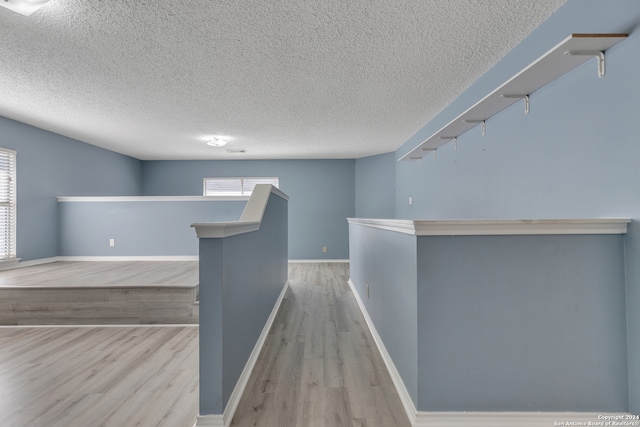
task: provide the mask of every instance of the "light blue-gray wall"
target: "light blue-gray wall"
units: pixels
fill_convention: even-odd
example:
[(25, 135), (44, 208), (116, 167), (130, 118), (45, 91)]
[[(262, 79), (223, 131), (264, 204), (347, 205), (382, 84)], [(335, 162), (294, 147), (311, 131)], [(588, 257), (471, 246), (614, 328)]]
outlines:
[[(347, 259), (349, 255), (347, 217), (353, 217), (355, 213), (355, 160), (248, 160), (245, 161), (143, 161), (143, 195), (202, 195), (202, 179), (206, 177), (243, 176), (275, 176), (280, 178), (280, 189), (289, 196), (289, 258), (294, 259)], [(322, 252), (322, 247), (327, 247), (327, 253)]]
[(199, 322), (200, 327), (199, 338), (199, 415), (222, 414), (224, 409), (223, 394), (223, 292), (225, 287), (224, 274), (223, 239), (199, 239), (199, 299), (200, 303)]
[[(560, 218), (627, 217), (633, 219), (625, 240), (629, 378), (629, 411), (640, 413), (640, 303), (640, 248), (638, 244), (640, 212), (640, 169), (637, 164), (640, 157), (640, 105), (637, 101), (640, 91), (640, 34), (636, 30), (640, 21), (640, 2), (633, 0), (569, 0), (566, 4), (416, 134), (395, 153), (397, 159), (572, 33), (630, 33), (630, 37), (606, 51), (607, 71), (603, 78), (597, 78), (595, 58), (531, 95), (531, 113), (525, 116), (519, 103), (487, 120), (487, 132), (484, 138), (476, 128), (458, 138), (457, 151), (451, 143), (439, 148), (437, 160), (427, 155), (422, 162), (398, 162), (395, 169), (396, 187), (395, 218)], [(408, 196), (413, 196), (413, 206), (408, 205)]]
[(0, 147), (8, 148), (17, 151), (17, 256), (24, 261), (59, 256), (58, 210), (56, 196), (111, 196), (138, 195), (141, 190), (141, 164), (138, 160), (2, 117), (0, 117)]
[(351, 278), (418, 411), (534, 411), (621, 412), (629, 408), (624, 257), (624, 237), (620, 235), (450, 236), (417, 236), (350, 224)]
[(418, 409), (426, 411), (544, 411), (619, 412), (628, 410), (628, 393), (623, 238), (619, 235), (540, 236), (439, 236), (418, 238), (418, 316), (419, 392)]
[(640, 227), (636, 219), (625, 237), (626, 292), (627, 323), (628, 343), (629, 385), (629, 411), (635, 414), (640, 414), (640, 303)]
[(395, 153), (387, 153), (374, 156), (356, 159), (355, 164), (355, 214), (357, 218), (393, 218), (395, 214)]
[(349, 228), (350, 238), (350, 278), (397, 369), (414, 403), (418, 402), (418, 331), (417, 274), (417, 244), (415, 236), (350, 224)]
[[(0, 146), (17, 151), (18, 191), (17, 246), (18, 256), (26, 261), (61, 255), (57, 196), (202, 195), (202, 178), (221, 176), (280, 176), (281, 189), (290, 195), (290, 257), (302, 259), (348, 259), (348, 238), (346, 218), (355, 216), (355, 160), (289, 160), (253, 161), (141, 161), (15, 121), (0, 117)], [(327, 253), (321, 251), (326, 245)]]
[[(106, 201), (86, 202), (65, 201), (59, 203), (60, 256), (179, 256), (198, 255), (198, 242), (190, 225), (199, 222), (215, 222), (238, 221), (246, 203), (245, 201)], [(115, 239), (115, 246), (109, 247), (109, 239)]]
[(287, 215), (287, 201), (271, 193), (259, 231), (223, 238), (204, 238), (199, 240), (200, 252), (200, 415), (222, 414), (281, 291), (287, 280)]

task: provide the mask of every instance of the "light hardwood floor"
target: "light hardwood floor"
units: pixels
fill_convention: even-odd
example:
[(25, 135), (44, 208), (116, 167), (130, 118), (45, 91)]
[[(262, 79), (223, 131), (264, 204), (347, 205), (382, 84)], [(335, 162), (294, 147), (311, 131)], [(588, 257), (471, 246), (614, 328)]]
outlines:
[(272, 427), (307, 426), (338, 427), (342, 426), (373, 427), (402, 427), (410, 425), (393, 384), (348, 284), (349, 271), (347, 263), (290, 264), (289, 277), (291, 285), (260, 355), (231, 425), (236, 427), (257, 426)]
[(197, 324), (199, 311), (196, 302), (198, 295), (198, 261), (163, 262), (104, 261), (100, 262), (58, 262), (0, 271), (0, 325), (84, 324)]
[[(198, 412), (198, 327), (146, 327), (0, 327), (0, 427), (93, 427), (97, 426), (192, 427)], [(253, 426), (402, 427), (410, 426), (392, 382), (348, 286), (348, 264), (309, 264), (290, 264), (289, 275), (291, 284), (232, 422), (235, 427)]]
[(198, 261), (120, 261), (86, 262), (79, 262), (57, 262), (0, 271), (0, 288), (58, 288), (103, 287), (154, 286), (164, 285), (193, 287), (199, 283)]
[(92, 427), (103, 426), (124, 427), (143, 426), (192, 427), (198, 414), (198, 327), (36, 327), (32, 328), (12, 327), (0, 328), (0, 427)]

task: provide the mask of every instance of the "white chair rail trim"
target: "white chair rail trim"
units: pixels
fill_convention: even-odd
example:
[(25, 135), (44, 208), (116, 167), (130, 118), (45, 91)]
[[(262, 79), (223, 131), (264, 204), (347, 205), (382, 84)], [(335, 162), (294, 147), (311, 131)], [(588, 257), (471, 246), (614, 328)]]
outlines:
[(618, 218), (578, 219), (518, 219), (496, 220), (404, 220), (384, 219), (348, 218), (348, 223), (418, 236), (495, 235), (539, 235), (594, 234), (626, 234), (627, 226), (631, 220)]
[(223, 238), (255, 231), (259, 229), (261, 222), (257, 221), (243, 221), (245, 222), (237, 221), (239, 222), (203, 223), (195, 223), (190, 226), (194, 227), (198, 238)]
[(245, 201), (250, 199), (246, 196), (108, 196), (98, 197), (58, 196), (57, 199), (58, 202), (187, 202), (234, 201)]

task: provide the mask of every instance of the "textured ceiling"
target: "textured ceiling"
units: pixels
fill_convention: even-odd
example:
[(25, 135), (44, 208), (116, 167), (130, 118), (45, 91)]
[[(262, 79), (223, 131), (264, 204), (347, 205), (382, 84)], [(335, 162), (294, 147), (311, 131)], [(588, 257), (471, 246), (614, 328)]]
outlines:
[[(0, 7), (0, 115), (141, 159), (314, 158), (357, 158), (395, 150), (561, 6), (566, 0), (322, 0), (109, 0), (54, 0), (28, 18)], [(212, 135), (226, 135), (232, 138), (226, 148), (212, 148), (204, 143)], [(245, 154), (228, 154), (225, 149), (247, 149)]]

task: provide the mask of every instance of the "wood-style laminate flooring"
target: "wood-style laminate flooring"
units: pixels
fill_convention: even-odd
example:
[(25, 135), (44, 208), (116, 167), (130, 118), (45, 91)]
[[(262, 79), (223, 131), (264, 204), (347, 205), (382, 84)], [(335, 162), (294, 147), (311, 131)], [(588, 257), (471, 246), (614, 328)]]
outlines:
[(178, 286), (193, 287), (198, 285), (199, 280), (198, 261), (108, 261), (96, 262), (78, 261), (74, 262), (64, 261), (0, 271), (0, 288), (56, 288), (105, 287), (158, 286)]
[(199, 275), (198, 261), (110, 261), (84, 262), (58, 262), (0, 271), (0, 325), (103, 324), (198, 324), (199, 315), (197, 303)]
[(366, 427), (405, 427), (410, 425), (392, 381), (348, 285), (349, 272), (347, 263), (290, 264), (289, 271), (290, 286), (240, 402), (231, 425), (235, 427), (259, 426), (268, 427), (339, 427), (343, 426)]
[[(117, 326), (113, 327), (0, 327), (0, 427), (130, 427), (192, 427), (198, 414), (198, 328), (171, 326), (149, 327)], [(305, 426), (404, 427), (409, 424), (392, 382), (348, 286), (348, 263), (316, 264), (290, 264), (289, 275), (291, 284), (231, 424), (236, 427), (252, 426), (279, 427)]]
[(198, 379), (198, 327), (0, 327), (0, 427), (130, 427), (137, 426), (192, 427), (197, 419), (199, 386)]

